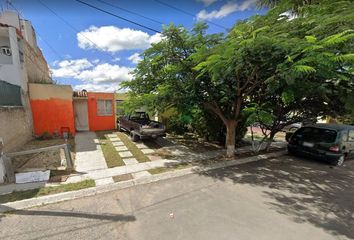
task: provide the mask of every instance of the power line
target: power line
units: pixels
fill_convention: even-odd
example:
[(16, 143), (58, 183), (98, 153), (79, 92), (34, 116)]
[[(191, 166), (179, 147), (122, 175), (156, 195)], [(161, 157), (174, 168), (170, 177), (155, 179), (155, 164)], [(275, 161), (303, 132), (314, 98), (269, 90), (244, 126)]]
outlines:
[(128, 19), (117, 15), (100, 8), (97, 7), (88, 3), (84, 2), (80, 0), (75, 0), (75, 1), (87, 6), (88, 6), (99, 11), (115, 17), (117, 18), (133, 24), (141, 27), (146, 29), (157, 33), (161, 33), (161, 32), (152, 28), (148, 27), (144, 25)]
[(59, 15), (53, 10), (48, 6), (41, 1), (42, 0), (37, 0), (37, 1), (53, 14), (68, 26), (76, 33), (81, 36), (83, 37), (90, 42), (98, 49), (100, 50), (108, 56), (109, 56), (114, 60), (116, 59), (115, 56), (112, 55), (106, 52), (106, 50), (100, 47), (93, 41), (84, 34), (83, 34), (76, 28), (71, 24)]
[[(195, 15), (180, 8), (174, 6), (165, 2), (158, 0), (154, 0), (154, 1), (159, 3), (163, 5), (173, 9), (175, 10), (183, 13), (190, 16), (195, 17)], [(207, 20), (203, 20), (206, 22), (217, 27), (221, 28), (225, 30), (229, 30), (223, 26)]]
[(39, 35), (40, 40), (42, 40), (55, 55), (60, 59), (65, 59), (58, 53), (59, 52), (55, 50), (54, 47), (51, 46), (48, 42), (49, 41), (46, 41), (37, 31), (38, 37)]
[[(37, 63), (32, 60), (31, 56), (29, 56), (25, 50), (23, 52), (21, 51), (20, 50), (17, 45), (16, 45), (18, 49), (19, 52), (24, 54), (30, 62), (31, 62), (36, 66), (39, 71), (40, 71), (45, 75), (47, 75), (49, 72), (48, 73), (40, 67)], [(14, 8), (15, 12), (16, 10), (18, 14), (24, 19), (23, 15), (20, 12), (11, 2), (12, 1), (7, 1), (7, 4), (13, 8)], [(15, 40), (9, 33), (9, 37), (13, 39), (16, 43), (18, 42), (17, 38), (17, 36)], [(51, 79), (50, 75), (49, 78)]]
[(143, 18), (159, 24), (165, 24), (162, 22), (149, 17), (143, 15), (129, 10), (110, 3), (106, 2), (102, 0), (95, 0), (97, 1), (112, 7), (129, 13)]
[[(41, 36), (37, 31), (37, 34), (39, 37), (48, 47), (59, 59), (62, 59), (61, 55)], [(8, 1), (9, 5), (13, 7), (22, 18), (25, 19), (25, 17), (21, 13), (15, 6), (12, 2)]]

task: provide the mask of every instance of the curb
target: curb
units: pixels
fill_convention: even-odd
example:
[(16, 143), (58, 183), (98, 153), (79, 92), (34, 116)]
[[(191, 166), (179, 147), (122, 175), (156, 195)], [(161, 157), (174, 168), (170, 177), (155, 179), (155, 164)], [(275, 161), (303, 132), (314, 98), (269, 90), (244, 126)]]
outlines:
[(200, 167), (202, 166), (197, 166), (189, 168), (158, 174), (147, 177), (143, 177), (138, 179), (134, 179), (122, 182), (113, 183), (108, 185), (104, 185), (80, 190), (44, 196), (35, 198), (12, 202), (0, 204), (0, 213), (4, 213), (12, 211), (25, 209), (43, 205), (55, 203), (91, 196), (102, 193), (128, 188), (133, 186), (147, 184), (152, 183), (163, 180), (174, 178), (191, 174), (213, 170), (227, 167), (234, 166), (256, 161), (263, 160), (270, 158), (278, 157), (286, 154), (286, 151), (280, 151), (278, 152), (270, 153), (239, 159), (217, 163), (210, 166)]

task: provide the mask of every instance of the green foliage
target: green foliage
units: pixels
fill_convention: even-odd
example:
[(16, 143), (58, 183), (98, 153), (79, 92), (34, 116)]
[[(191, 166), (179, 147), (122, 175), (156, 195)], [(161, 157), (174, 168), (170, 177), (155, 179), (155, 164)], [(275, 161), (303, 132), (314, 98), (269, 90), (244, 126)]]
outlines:
[[(145, 51), (144, 58), (138, 65), (134, 73), (134, 80), (122, 84), (132, 90), (132, 105), (145, 104), (160, 111), (173, 107), (179, 114), (171, 120), (176, 129), (188, 129), (206, 136), (220, 132), (225, 133), (225, 126), (234, 121), (239, 128), (257, 122), (274, 133), (290, 123), (315, 118), (319, 116), (344, 114), (351, 109), (349, 102), (354, 90), (354, 82), (353, 78), (354, 20), (353, 1), (349, 0), (334, 1), (330, 0), (313, 0), (309, 1), (297, 0), (264, 0), (261, 4), (271, 6), (271, 10), (264, 16), (257, 15), (246, 20), (237, 22), (226, 37), (216, 34), (206, 35), (206, 25), (198, 24), (191, 32), (180, 26), (169, 25), (164, 29), (163, 40)], [(285, 12), (290, 13), (293, 18), (281, 15)]]

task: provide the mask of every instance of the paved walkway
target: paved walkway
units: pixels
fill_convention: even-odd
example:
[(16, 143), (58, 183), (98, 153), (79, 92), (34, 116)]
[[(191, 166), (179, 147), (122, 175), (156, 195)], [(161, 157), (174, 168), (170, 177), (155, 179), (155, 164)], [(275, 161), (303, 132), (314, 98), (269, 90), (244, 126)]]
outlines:
[[(131, 173), (140, 173), (136, 175), (142, 177), (142, 171), (147, 172), (147, 170), (159, 167), (164, 167), (169, 165), (170, 164), (178, 164), (179, 162), (175, 160), (170, 160), (162, 159), (162, 160), (133, 164), (118, 167), (96, 170), (90, 171), (87, 173), (83, 175), (78, 175), (69, 177), (65, 183), (79, 182), (80, 181), (87, 179), (92, 179), (97, 180), (120, 175)], [(143, 174), (147, 175), (146, 173)]]
[(77, 172), (81, 172), (85, 173), (89, 171), (100, 169), (106, 169), (107, 165), (96, 135), (94, 132), (78, 132), (75, 137), (76, 151), (76, 155), (75, 168)]
[[(112, 143), (126, 165), (112, 168), (108, 168), (100, 146), (96, 134), (92, 132), (82, 132), (77, 134), (75, 138), (76, 148), (76, 159), (75, 163), (76, 167), (76, 171), (81, 174), (70, 176), (64, 184), (78, 182), (89, 179), (94, 179), (97, 186), (109, 184), (114, 182), (112, 177), (127, 174), (131, 174), (136, 179), (152, 175), (146, 170), (182, 163), (209, 160), (226, 154), (224, 149), (212, 151), (208, 151), (203, 153), (196, 153), (181, 145), (175, 146), (168, 145), (168, 146), (164, 148), (171, 150), (174, 154), (180, 156), (176, 159), (171, 160), (158, 158), (150, 162), (139, 163), (133, 156), (121, 140), (115, 133), (106, 135)], [(43, 186), (48, 184), (42, 183), (32, 183), (28, 184), (15, 184), (0, 186), (0, 193), (11, 192), (15, 190), (19, 191), (27, 189), (31, 189)], [(144, 154), (151, 154), (155, 152), (143, 143), (134, 143)], [(237, 148), (237, 153), (245, 153), (251, 151), (251, 146), (245, 146), (247, 147)], [(271, 144), (273, 147), (282, 148), (287, 144), (284, 142), (275, 142)], [(166, 141), (162, 140), (164, 144), (166, 144)]]
[[(112, 175), (112, 176), (121, 175), (129, 173), (132, 173), (133, 178), (138, 178), (152, 176), (149, 172), (145, 170), (146, 166), (142, 165), (139, 165), (139, 163), (133, 156), (132, 152), (125, 146), (123, 142), (120, 138), (117, 133), (112, 133), (114, 134), (108, 134), (107, 136), (108, 138), (112, 143), (119, 155), (122, 159), (126, 166), (125, 168), (118, 169), (116, 170), (121, 173)], [(139, 145), (143, 147), (139, 147), (138, 143), (133, 142), (139, 149), (142, 153), (146, 154), (150, 154), (154, 153), (154, 151), (150, 149), (142, 143)], [(97, 176), (94, 172), (90, 173), (91, 178), (95, 179), (95, 177), (99, 177), (103, 175), (101, 174), (99, 172)], [(134, 169), (135, 166), (141, 166), (142, 170), (139, 170), (137, 173)], [(146, 168), (151, 170), (151, 167)], [(116, 171), (111, 171), (112, 173), (111, 174), (115, 172)], [(108, 179), (104, 181), (109, 181), (109, 179)], [(141, 167), (137, 167), (138, 169)], [(110, 173), (107, 174), (110, 175)], [(97, 180), (96, 183), (97, 185)]]

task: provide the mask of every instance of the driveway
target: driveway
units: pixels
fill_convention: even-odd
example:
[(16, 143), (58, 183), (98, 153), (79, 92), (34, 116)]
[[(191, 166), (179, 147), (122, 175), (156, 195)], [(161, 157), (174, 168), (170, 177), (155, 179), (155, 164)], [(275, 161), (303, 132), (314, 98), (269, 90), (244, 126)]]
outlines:
[(192, 239), (305, 239), (354, 239), (354, 161), (348, 161), (344, 167), (333, 168), (323, 163), (286, 156), (280, 158), (257, 162), (213, 171), (201, 174), (195, 174), (146, 185), (141, 185), (131, 188), (51, 205), (0, 216), (0, 239), (63, 239), (67, 238), (82, 239), (179, 239), (187, 240)]

